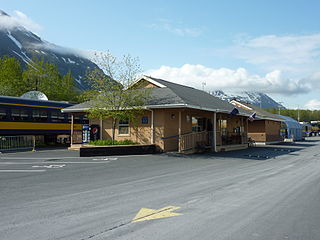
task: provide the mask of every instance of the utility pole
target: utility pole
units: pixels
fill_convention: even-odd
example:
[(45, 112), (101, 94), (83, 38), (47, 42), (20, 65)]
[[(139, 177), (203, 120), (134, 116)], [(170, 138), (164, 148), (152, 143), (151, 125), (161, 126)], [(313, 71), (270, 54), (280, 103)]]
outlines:
[(205, 85), (206, 87), (206, 82), (202, 82), (202, 89), (204, 92)]
[(283, 102), (278, 102), (278, 114), (281, 115), (281, 104), (283, 104)]
[(298, 115), (297, 119), (298, 117), (298, 122), (300, 122), (300, 113), (299, 104), (298, 106)]

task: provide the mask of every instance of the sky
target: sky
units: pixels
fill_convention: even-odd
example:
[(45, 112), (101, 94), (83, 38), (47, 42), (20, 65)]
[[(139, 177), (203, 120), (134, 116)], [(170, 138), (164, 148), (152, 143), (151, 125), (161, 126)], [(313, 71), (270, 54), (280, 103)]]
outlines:
[(200, 89), (204, 86), (207, 91), (222, 89), (227, 92), (256, 91), (264, 92), (288, 108), (320, 109), (320, 0), (241, 0), (208, 1), (200, 0), (194, 1), (120, 0), (116, 1), (100, 0), (53, 0), (0, 0), (0, 9), (12, 16), (15, 20), (47, 41), (62, 46), (81, 51), (109, 51), (114, 55), (120, 57), (125, 54), (140, 58), (140, 64), (147, 75), (191, 86)]

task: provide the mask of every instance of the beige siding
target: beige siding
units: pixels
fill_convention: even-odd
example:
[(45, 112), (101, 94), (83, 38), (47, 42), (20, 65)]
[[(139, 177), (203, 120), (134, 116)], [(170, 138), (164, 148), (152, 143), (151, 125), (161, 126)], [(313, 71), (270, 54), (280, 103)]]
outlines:
[(249, 122), (249, 130), (248, 135), (256, 142), (272, 142), (281, 141), (280, 131), (281, 127), (281, 122), (269, 120), (255, 120), (257, 121)]

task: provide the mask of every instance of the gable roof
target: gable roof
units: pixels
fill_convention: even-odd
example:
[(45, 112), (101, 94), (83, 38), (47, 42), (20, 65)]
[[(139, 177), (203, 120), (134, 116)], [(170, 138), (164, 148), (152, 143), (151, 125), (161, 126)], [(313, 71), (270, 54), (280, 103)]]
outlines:
[(231, 100), (230, 103), (241, 108), (247, 109), (249, 110), (250, 108), (252, 112), (256, 112), (256, 118), (259, 120), (268, 120), (279, 121), (283, 122), (284, 120), (281, 116), (274, 114), (273, 114), (262, 109), (254, 105), (247, 103), (239, 102), (241, 101)]
[[(164, 86), (160, 88), (154, 88), (151, 94), (152, 95), (151, 100), (147, 105), (150, 107), (160, 107), (164, 104), (163, 100), (165, 100), (167, 104), (174, 105), (176, 104), (185, 107), (216, 112), (220, 112), (227, 113), (231, 112), (234, 107), (233, 105), (227, 102), (204, 91), (183, 85), (171, 82), (161, 79), (148, 76), (142, 76), (141, 79)], [(238, 109), (240, 115), (248, 116), (252, 113), (242, 109)]]
[[(159, 108), (188, 108), (224, 113), (229, 113), (233, 110), (235, 106), (226, 101), (225, 101), (206, 92), (190, 87), (174, 83), (161, 79), (155, 78), (148, 76), (142, 76), (134, 85), (139, 83), (139, 81), (147, 81), (153, 84), (155, 87), (151, 88), (150, 98), (147, 104), (146, 103), (146, 108), (152, 109)], [(75, 106), (70, 107), (63, 110), (63, 112), (78, 112), (82, 110), (88, 110), (89, 108), (88, 104), (83, 103)], [(252, 112), (239, 108), (239, 115), (250, 116)]]

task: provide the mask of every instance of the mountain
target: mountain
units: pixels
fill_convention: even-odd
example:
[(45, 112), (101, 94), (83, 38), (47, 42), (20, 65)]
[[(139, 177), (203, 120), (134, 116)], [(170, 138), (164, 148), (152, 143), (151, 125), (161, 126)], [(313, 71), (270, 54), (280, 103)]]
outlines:
[(237, 94), (233, 93), (227, 93), (221, 90), (217, 90), (212, 92), (212, 96), (213, 95), (220, 98), (221, 99), (229, 101), (233, 100), (237, 100), (241, 102), (249, 103), (262, 108), (274, 109), (278, 109), (280, 106), (281, 110), (286, 108), (281, 104), (277, 102), (270, 97), (266, 94), (258, 92), (251, 92), (245, 91), (241, 93)]
[[(97, 66), (96, 64), (72, 50), (58, 46), (41, 39), (40, 37), (22, 26), (17, 24), (6, 26), (0, 23), (0, 57), (6, 56), (18, 58), (24, 66), (31, 61), (32, 57), (36, 57), (40, 60), (42, 59), (57, 66), (60, 73), (64, 75), (70, 70), (76, 81), (76, 85), (78, 89), (84, 89), (87, 87), (84, 79), (87, 71)], [(0, 20), (10, 20), (11, 16), (0, 10)]]

